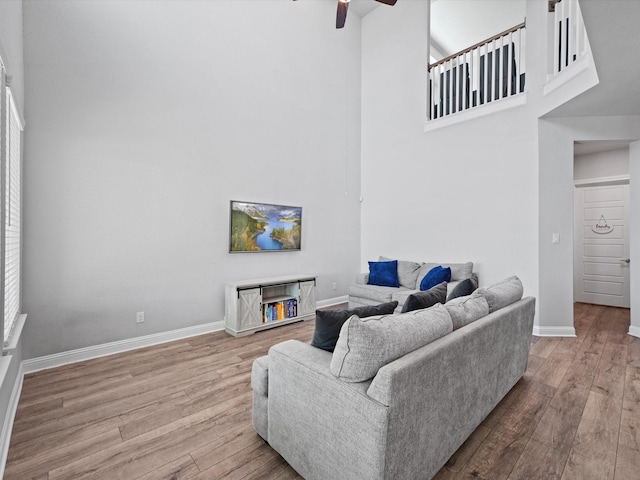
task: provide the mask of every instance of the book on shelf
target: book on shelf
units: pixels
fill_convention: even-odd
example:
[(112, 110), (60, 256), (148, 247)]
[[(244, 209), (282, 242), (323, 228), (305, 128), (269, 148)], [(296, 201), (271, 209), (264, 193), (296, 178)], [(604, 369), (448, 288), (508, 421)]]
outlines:
[(262, 306), (263, 312), (263, 323), (270, 323), (285, 319), (294, 318), (297, 316), (297, 299), (293, 298), (276, 302), (270, 302)]

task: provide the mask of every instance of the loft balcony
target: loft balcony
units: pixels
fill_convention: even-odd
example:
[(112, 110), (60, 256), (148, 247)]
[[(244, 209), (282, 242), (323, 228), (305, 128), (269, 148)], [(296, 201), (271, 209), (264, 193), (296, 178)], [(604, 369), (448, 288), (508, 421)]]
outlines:
[[(477, 114), (481, 115), (479, 107), (490, 105), (506, 108), (510, 105), (518, 105), (526, 102), (526, 94), (519, 101), (501, 102), (507, 98), (519, 96), (526, 93), (527, 65), (527, 40), (526, 21), (433, 63), (428, 66), (428, 124), (435, 120), (450, 118), (461, 112), (477, 110)], [(531, 32), (530, 42), (545, 42), (547, 51), (545, 84), (542, 92), (547, 95), (570, 81), (589, 67), (590, 48), (578, 0), (550, 0), (546, 30)], [(436, 128), (442, 122), (433, 122), (432, 126)], [(545, 60), (538, 68), (545, 69)], [(576, 91), (573, 96), (582, 93)]]
[(439, 118), (505, 98), (525, 91), (525, 45), (526, 37), (525, 22), (434, 63), (429, 66), (429, 120)]

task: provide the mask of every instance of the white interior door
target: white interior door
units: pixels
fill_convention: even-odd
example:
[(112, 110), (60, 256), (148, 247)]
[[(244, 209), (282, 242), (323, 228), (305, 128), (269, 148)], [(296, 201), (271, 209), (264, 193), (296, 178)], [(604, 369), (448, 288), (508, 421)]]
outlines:
[(575, 188), (574, 257), (574, 300), (580, 302), (630, 308), (628, 215), (629, 185), (622, 185), (579, 187)]

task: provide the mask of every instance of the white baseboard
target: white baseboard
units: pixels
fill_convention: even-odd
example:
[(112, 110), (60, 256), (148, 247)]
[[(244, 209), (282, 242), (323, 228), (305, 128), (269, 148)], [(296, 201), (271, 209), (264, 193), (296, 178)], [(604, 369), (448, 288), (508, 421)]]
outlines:
[(573, 327), (564, 327), (544, 326), (534, 325), (533, 330), (533, 335), (543, 337), (576, 337), (575, 328)]
[(629, 335), (640, 338), (640, 327), (632, 325), (630, 325), (628, 333)]
[(181, 339), (223, 330), (225, 324), (221, 321), (200, 325), (128, 339), (59, 353), (22, 361), (23, 374), (25, 374), (100, 357)]
[(344, 303), (348, 303), (348, 297), (349, 296), (345, 295), (344, 296), (336, 297), (328, 299), (317, 301), (316, 304), (317, 308), (322, 308), (337, 305)]
[(21, 364), (18, 371), (12, 391), (8, 407), (5, 416), (1, 434), (0, 435), (0, 478), (3, 478), (7, 460), (10, 442), (13, 424), (23, 383), (24, 374), (22, 364)]

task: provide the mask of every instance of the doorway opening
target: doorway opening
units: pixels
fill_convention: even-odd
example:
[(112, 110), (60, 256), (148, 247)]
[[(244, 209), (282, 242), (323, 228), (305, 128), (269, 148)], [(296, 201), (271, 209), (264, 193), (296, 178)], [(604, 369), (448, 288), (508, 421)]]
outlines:
[(630, 263), (629, 220), (629, 142), (613, 141), (574, 142), (574, 302), (630, 308)]

